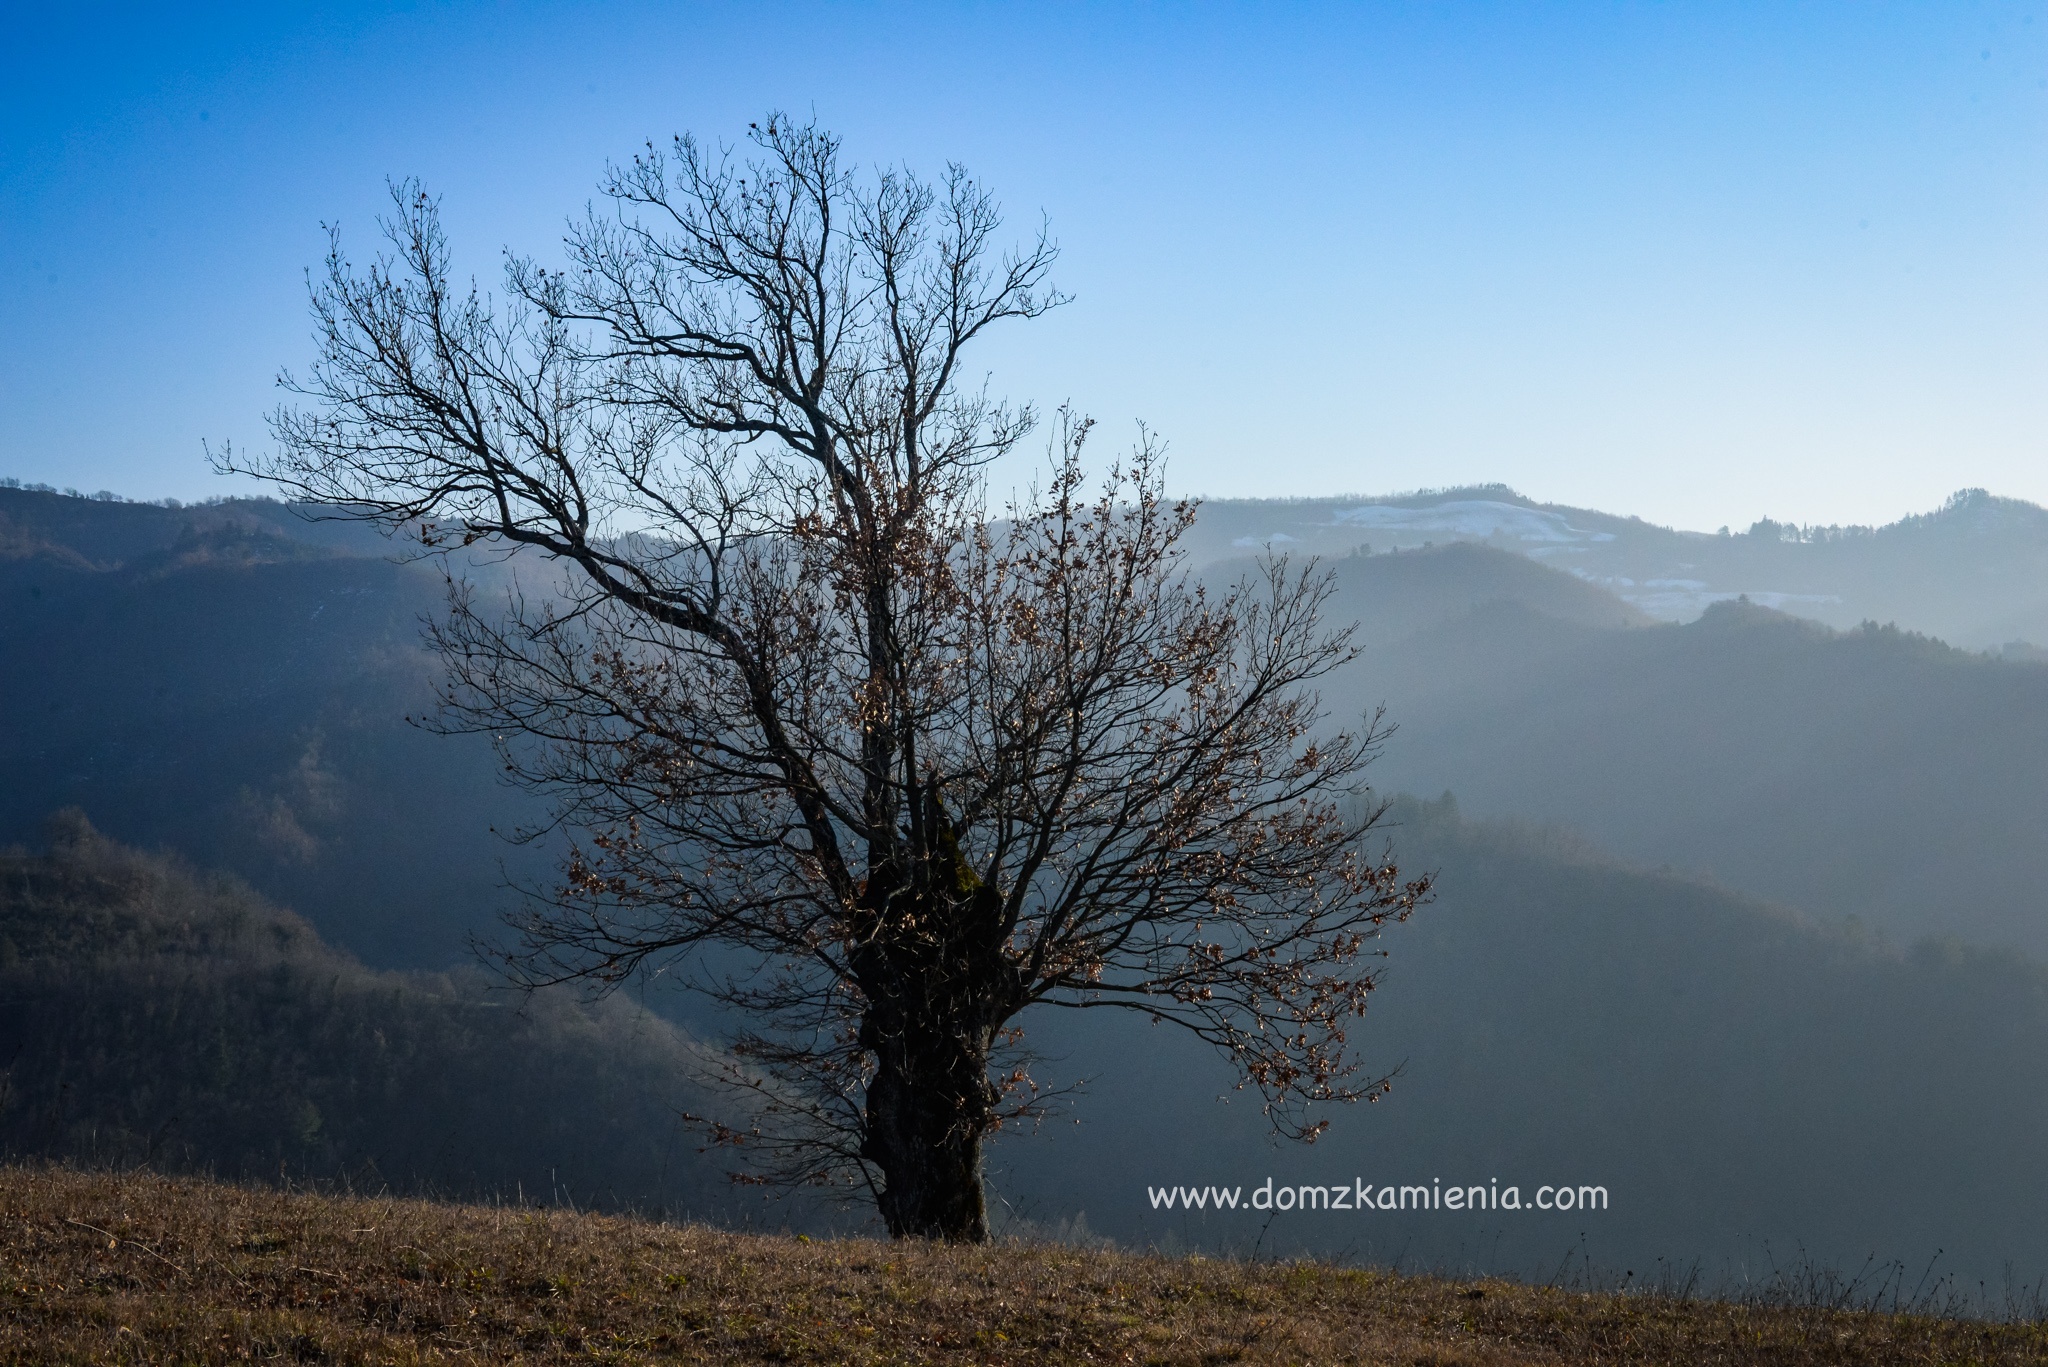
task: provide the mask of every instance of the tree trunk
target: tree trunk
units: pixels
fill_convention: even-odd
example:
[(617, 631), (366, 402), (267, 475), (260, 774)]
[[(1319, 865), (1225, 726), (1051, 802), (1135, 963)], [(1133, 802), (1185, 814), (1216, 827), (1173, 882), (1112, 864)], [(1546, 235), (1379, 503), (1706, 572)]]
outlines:
[(877, 1071), (867, 1091), (864, 1155), (880, 1169), (885, 1183), (878, 1204), (892, 1236), (936, 1239), (952, 1242), (985, 1242), (989, 1236), (983, 1180), (982, 1141), (990, 1119), (992, 1088), (986, 1077), (986, 1049), (947, 1030), (918, 1030), (876, 1039)]
[(866, 1098), (863, 1156), (881, 1170), (885, 1182), (878, 1204), (892, 1235), (983, 1243), (989, 1236), (983, 1178), (982, 1141), (994, 1124), (999, 1093), (987, 1074), (997, 1028), (1016, 1007), (1015, 972), (1002, 956), (1002, 897), (981, 881), (964, 857), (935, 790), (924, 795), (925, 853), (908, 877), (885, 863), (864, 888), (868, 906), (902, 934), (877, 934), (855, 961), (867, 1003), (859, 1041), (876, 1059)]

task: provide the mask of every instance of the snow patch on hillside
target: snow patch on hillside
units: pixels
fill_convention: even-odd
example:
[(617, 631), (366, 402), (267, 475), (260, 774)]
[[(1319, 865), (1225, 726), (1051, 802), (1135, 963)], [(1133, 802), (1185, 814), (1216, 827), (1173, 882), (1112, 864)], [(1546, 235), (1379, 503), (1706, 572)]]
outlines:
[(1614, 534), (1575, 529), (1559, 514), (1494, 500), (1456, 500), (1421, 508), (1374, 504), (1336, 512), (1332, 525), (1410, 535), (1430, 534), (1462, 539), (1487, 540), (1498, 538), (1527, 543), (1558, 545), (1614, 541)]

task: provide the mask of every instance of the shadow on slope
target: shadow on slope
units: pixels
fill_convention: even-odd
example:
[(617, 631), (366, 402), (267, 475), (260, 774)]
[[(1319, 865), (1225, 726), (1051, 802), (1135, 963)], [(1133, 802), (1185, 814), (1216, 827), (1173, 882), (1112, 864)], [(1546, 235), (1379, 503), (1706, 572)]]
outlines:
[[(1588, 628), (1646, 627), (1655, 621), (1604, 589), (1507, 551), (1469, 543), (1452, 544), (1383, 554), (1353, 554), (1324, 562), (1335, 576), (1335, 591), (1323, 614), (1328, 624), (1359, 623), (1358, 643), (1368, 651), (1369, 668), (1378, 667), (1376, 650), (1397, 645), (1413, 635), (1461, 619), (1479, 609), (1506, 603), (1557, 622)], [(1212, 584), (1231, 582), (1250, 571), (1254, 562), (1237, 558), (1208, 567), (1202, 574)]]

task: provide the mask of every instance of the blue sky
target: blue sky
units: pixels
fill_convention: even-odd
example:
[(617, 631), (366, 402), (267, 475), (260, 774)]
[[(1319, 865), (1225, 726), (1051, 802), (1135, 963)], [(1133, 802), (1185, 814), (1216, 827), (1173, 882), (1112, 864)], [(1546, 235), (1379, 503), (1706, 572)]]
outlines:
[(1498, 479), (1535, 496), (1705, 529), (1767, 516), (1808, 522), (1887, 521), (1971, 484), (2048, 503), (2048, 2), (1976, 4), (849, 5), (434, 4), (344, 7), (14, 8), (0, 56), (0, 475), (141, 497), (202, 497), (233, 488), (206, 470), (202, 439), (260, 445), (275, 372), (310, 356), (302, 272), (320, 258), (325, 220), (366, 253), (386, 176), (420, 175), (439, 194), (463, 262), (490, 278), (506, 245), (546, 256), (606, 162), (682, 129), (731, 139), (770, 107), (816, 113), (861, 161), (964, 162), (993, 185), (1021, 228), (1050, 217), (1073, 306), (994, 341), (983, 356), (1001, 392), (1049, 405), (1070, 398), (1119, 437), (1141, 418), (1171, 441), (1176, 491), (1236, 496), (1376, 492)]

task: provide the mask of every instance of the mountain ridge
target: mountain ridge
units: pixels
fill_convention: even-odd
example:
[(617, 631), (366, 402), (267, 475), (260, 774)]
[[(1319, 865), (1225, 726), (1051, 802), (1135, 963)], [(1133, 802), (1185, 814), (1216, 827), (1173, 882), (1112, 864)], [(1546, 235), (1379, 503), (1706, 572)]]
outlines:
[(1845, 628), (1867, 620), (1891, 622), (1981, 651), (2048, 641), (2048, 510), (1976, 489), (1960, 491), (1937, 509), (1878, 527), (1795, 527), (1764, 518), (1740, 534), (1681, 531), (1614, 514), (1534, 500), (1502, 485), (1482, 485), (1371, 499), (1215, 500), (1204, 503), (1190, 544), (1197, 559), (1209, 564), (1264, 549), (1344, 557), (1364, 546), (1382, 552), (1461, 542), (1484, 544), (1523, 555), (1609, 589), (1632, 606), (1657, 620), (1692, 621), (1712, 603), (1739, 597)]

